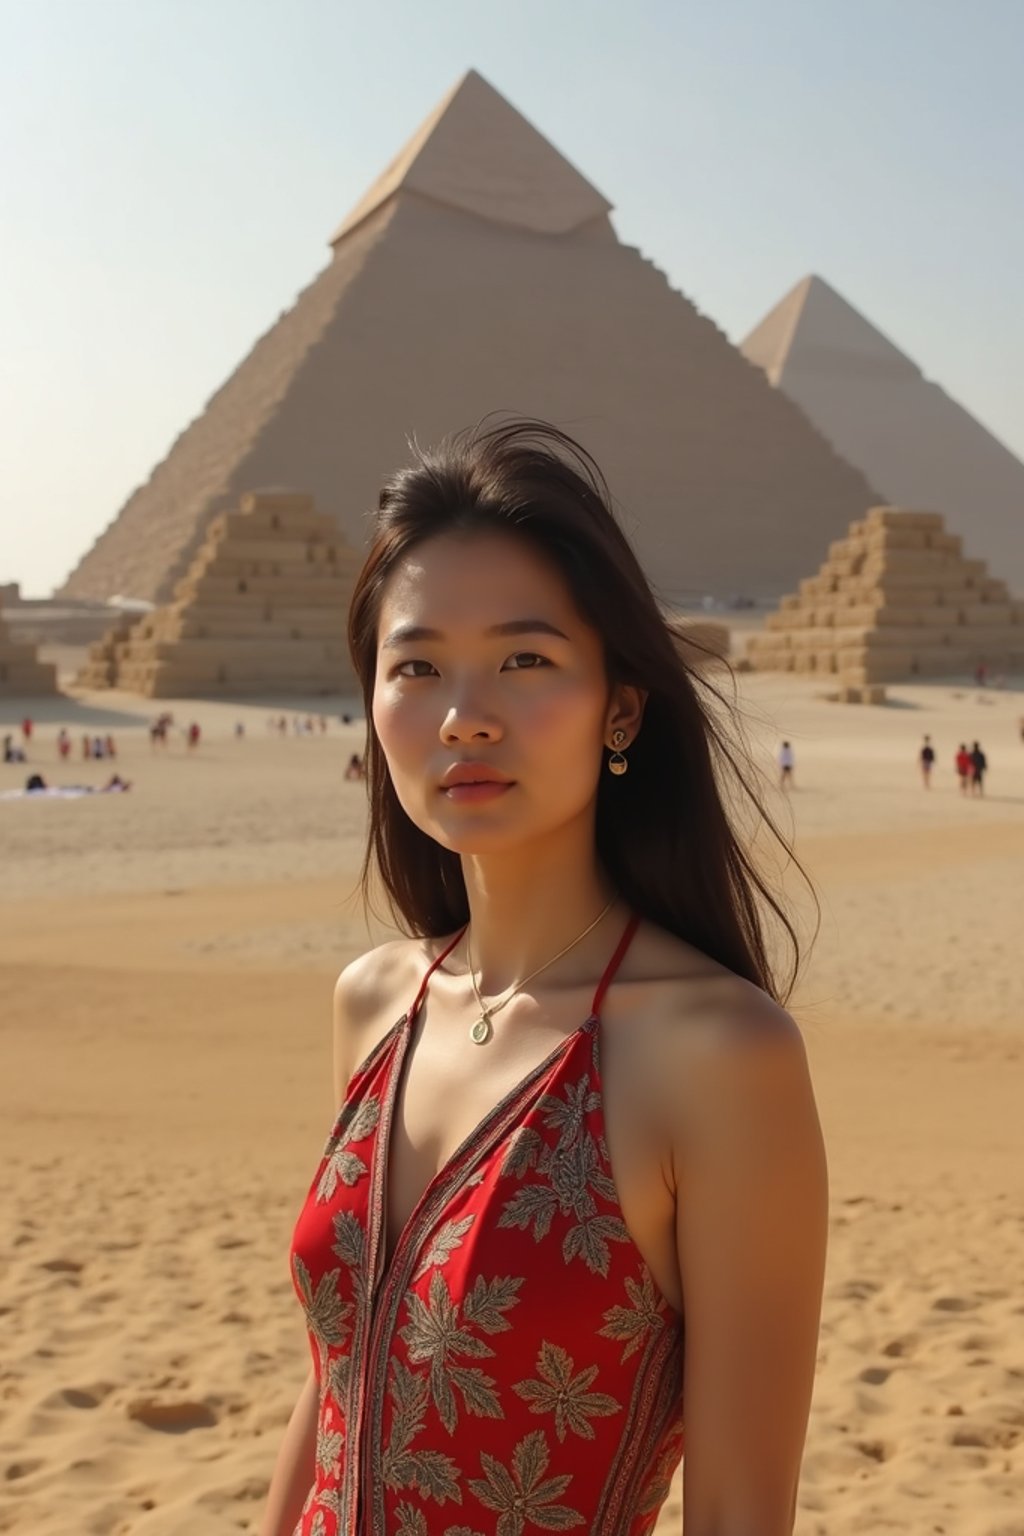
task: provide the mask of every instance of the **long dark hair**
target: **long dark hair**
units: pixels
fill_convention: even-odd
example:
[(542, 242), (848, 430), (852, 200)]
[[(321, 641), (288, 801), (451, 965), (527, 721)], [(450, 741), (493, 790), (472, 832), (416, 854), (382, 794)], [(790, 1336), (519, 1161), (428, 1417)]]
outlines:
[[(538, 549), (561, 574), (581, 614), (602, 639), (608, 682), (638, 685), (648, 693), (640, 730), (630, 749), (626, 776), (600, 775), (596, 812), (597, 857), (618, 891), (634, 912), (676, 935), (781, 1001), (789, 996), (800, 959), (800, 941), (780, 897), (759, 870), (738, 827), (743, 810), (754, 811), (754, 833), (764, 827), (790, 860), (793, 856), (755, 789), (756, 773), (745, 750), (735, 742), (736, 705), (681, 650), (628, 541), (610, 509), (611, 497), (601, 472), (589, 454), (562, 431), (542, 421), (514, 420), (455, 434), (428, 451), (414, 447), (416, 462), (392, 475), (381, 489), (372, 542), (355, 588), (349, 616), (349, 644), (364, 698), (367, 722), (367, 784), (371, 819), (360, 884), (367, 900), (379, 876), (394, 917), (409, 934), (441, 937), (468, 922), (469, 907), (460, 858), (420, 829), (400, 805), (372, 719), (379, 618), (384, 586), (397, 563), (420, 542), (444, 533), (488, 530), (516, 534)], [(765, 920), (772, 920), (790, 949), (790, 964), (779, 976)]]

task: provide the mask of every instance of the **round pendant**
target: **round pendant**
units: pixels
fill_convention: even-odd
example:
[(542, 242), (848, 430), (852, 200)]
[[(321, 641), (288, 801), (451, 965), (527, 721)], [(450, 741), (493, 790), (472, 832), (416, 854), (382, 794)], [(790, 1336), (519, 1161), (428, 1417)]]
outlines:
[(481, 1045), (487, 1042), (491, 1034), (491, 1027), (489, 1018), (485, 1015), (478, 1019), (471, 1028), (470, 1037), (475, 1044)]

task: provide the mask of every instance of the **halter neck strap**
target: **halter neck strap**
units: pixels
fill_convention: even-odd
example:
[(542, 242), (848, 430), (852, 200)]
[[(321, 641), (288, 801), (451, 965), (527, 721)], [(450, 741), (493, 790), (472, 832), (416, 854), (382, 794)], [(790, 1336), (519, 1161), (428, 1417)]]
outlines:
[(459, 942), (468, 928), (468, 922), (456, 935), (445, 949), (432, 962), (423, 977), (417, 995), (408, 1015), (410, 1021), (414, 1020), (423, 1001), (432, 974)]
[[(591, 1008), (591, 1017), (598, 1017), (603, 1000), (639, 926), (640, 916), (634, 913), (630, 917), (625, 929), (601, 977), (595, 992)], [(430, 978), (433, 973), (464, 936), (468, 923), (456, 935), (449, 944), (433, 961), (423, 976), (417, 995), (408, 1015), (409, 1020), (415, 1019), (426, 993)]]
[(640, 916), (634, 912), (630, 918), (615, 950), (608, 963), (596, 989), (591, 1009), (591, 1017), (599, 1017), (602, 1002), (640, 924)]

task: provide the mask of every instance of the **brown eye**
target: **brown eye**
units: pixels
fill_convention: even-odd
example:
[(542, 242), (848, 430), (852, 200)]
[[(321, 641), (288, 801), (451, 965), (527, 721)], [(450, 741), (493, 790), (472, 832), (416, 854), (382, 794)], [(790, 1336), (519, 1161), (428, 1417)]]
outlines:
[[(518, 663), (512, 670), (535, 670), (538, 665), (542, 667), (550, 665), (547, 659), (537, 653), (521, 652), (516, 654), (509, 660)], [(521, 664), (525, 661), (526, 665)]]
[(430, 668), (431, 664), (421, 659), (414, 659), (416, 658), (398, 664), (392, 671), (392, 676), (400, 676), (408, 678), (427, 675), (423, 673), (409, 673), (402, 670), (407, 667), (416, 667), (420, 666)]

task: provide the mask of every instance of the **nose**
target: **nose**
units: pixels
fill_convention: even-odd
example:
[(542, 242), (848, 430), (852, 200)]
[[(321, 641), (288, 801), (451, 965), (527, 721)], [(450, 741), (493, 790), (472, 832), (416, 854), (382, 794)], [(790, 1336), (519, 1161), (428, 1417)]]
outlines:
[(440, 731), (441, 740), (446, 745), (479, 740), (494, 742), (500, 740), (503, 733), (499, 722), (478, 702), (466, 697), (452, 704), (444, 718)]

